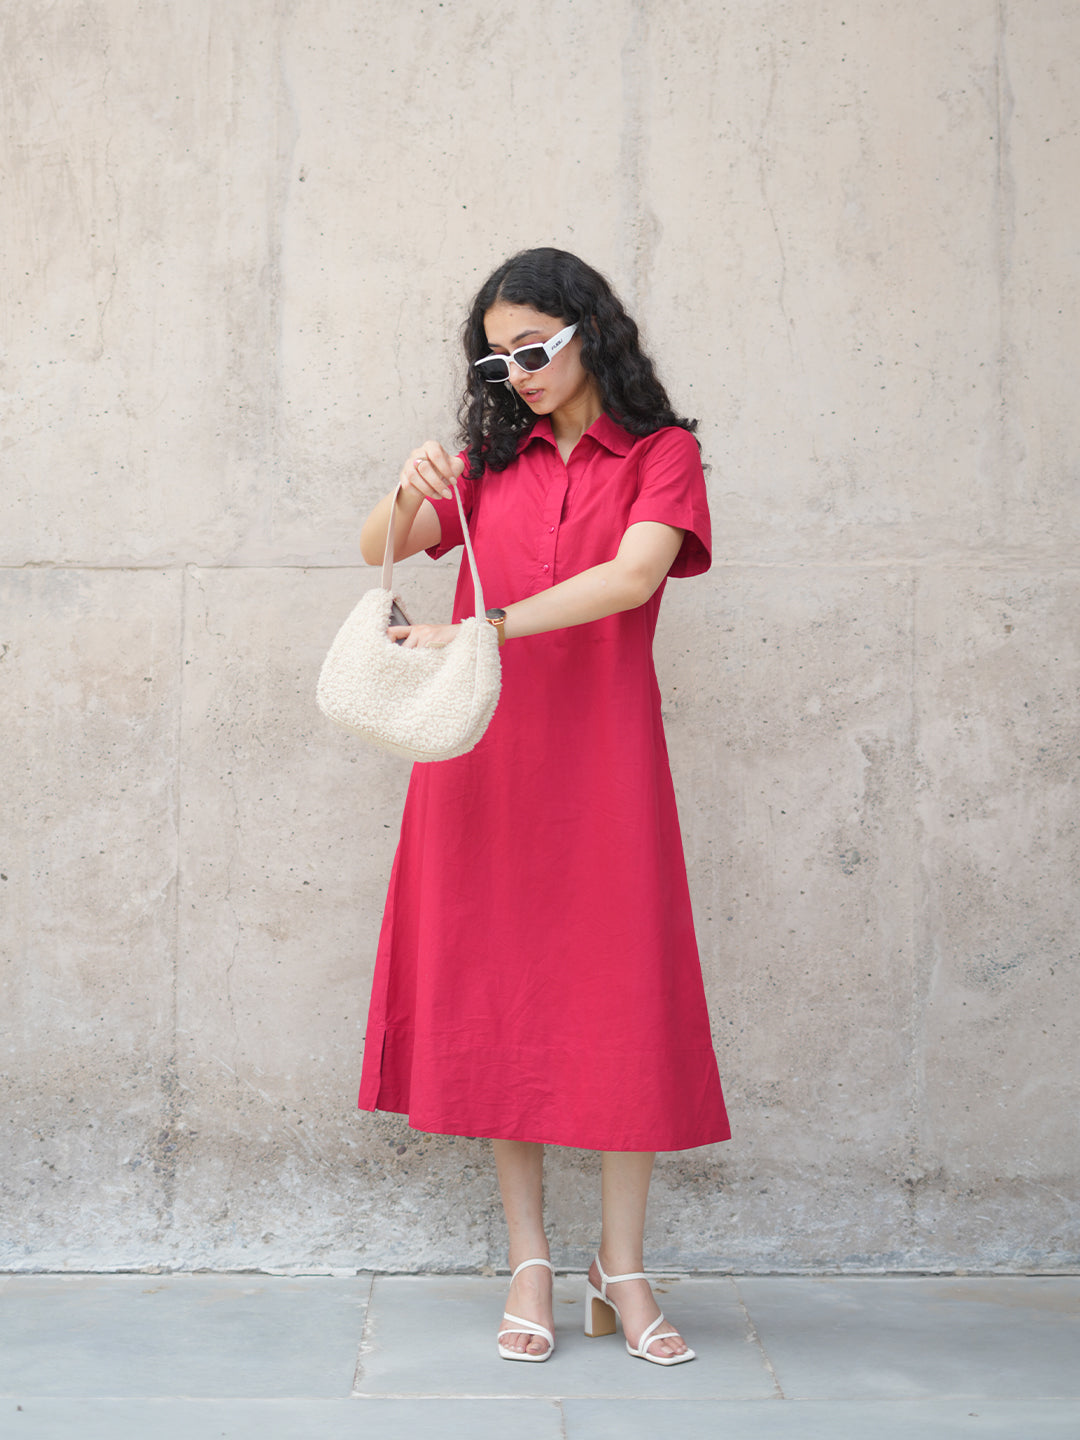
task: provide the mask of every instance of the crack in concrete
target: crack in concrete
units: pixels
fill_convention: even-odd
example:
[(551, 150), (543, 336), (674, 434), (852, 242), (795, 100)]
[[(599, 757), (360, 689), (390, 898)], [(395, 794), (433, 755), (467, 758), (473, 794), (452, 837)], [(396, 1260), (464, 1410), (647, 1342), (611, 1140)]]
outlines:
[(628, 238), (629, 252), (626, 263), (629, 311), (638, 313), (648, 292), (648, 284), (663, 226), (654, 210), (643, 200), (648, 190), (642, 176), (647, 140), (644, 109), (648, 89), (644, 73), (650, 51), (648, 36), (650, 8), (646, 0), (633, 0), (629, 25), (621, 56), (623, 105), (623, 121), (620, 139), (621, 208), (624, 218), (624, 232)]
[[(102, 257), (107, 268), (108, 281), (104, 298), (97, 301), (97, 345), (90, 358), (93, 363), (103, 358), (106, 349), (105, 320), (116, 294), (119, 268), (115, 238), (121, 233), (122, 199), (121, 187), (112, 165), (111, 154), (113, 137), (110, 133), (104, 144), (102, 172), (113, 197), (113, 243), (109, 257)], [(103, 24), (100, 43), (103, 66), (100, 89), (102, 113), (107, 117), (109, 112), (109, 87), (113, 68), (111, 60), (111, 45), (107, 28)], [(98, 267), (93, 265), (94, 278), (97, 278)]]
[(747, 1338), (757, 1347), (763, 1363), (771, 1379), (774, 1390), (774, 1398), (786, 1399), (776, 1371), (753, 1321), (737, 1281), (734, 1277), (730, 1277), (730, 1281), (743, 1314), (747, 1332)]
[[(288, 72), (283, 31), (287, 25), (291, 6), (279, 0), (275, 10), (273, 71), (277, 81), (276, 100), (273, 109), (275, 171), (268, 186), (267, 205), (267, 264), (266, 287), (268, 298), (267, 322), (274, 362), (270, 371), (270, 383), (265, 415), (267, 450), (271, 480), (267, 502), (262, 509), (262, 522), (268, 543), (274, 532), (282, 457), (282, 423), (286, 414), (281, 358), (284, 353), (284, 256), (286, 229), (296, 152), (300, 137), (300, 125), (297, 104)], [(258, 524), (257, 518), (248, 536), (249, 541)]]
[(786, 307), (787, 265), (785, 249), (774, 206), (769, 194), (766, 135), (771, 123), (779, 77), (775, 44), (769, 44), (770, 83), (765, 111), (757, 139), (756, 149), (758, 164), (758, 184), (763, 204), (769, 217), (775, 238), (780, 265), (780, 272), (777, 287), (777, 302), (784, 324), (784, 331), (792, 361), (798, 363), (799, 359), (792, 334), (792, 320)]
[(996, 16), (996, 50), (994, 66), (994, 93), (996, 164), (994, 196), (995, 222), (994, 240), (999, 324), (996, 364), (997, 414), (997, 455), (1001, 480), (1012, 479), (1010, 499), (1022, 498), (1025, 488), (1024, 460), (1028, 449), (1022, 432), (1013, 419), (1015, 408), (1010, 379), (1023, 370), (1017, 346), (1011, 336), (1009, 289), (1013, 269), (1017, 218), (1017, 196), (1012, 154), (1012, 124), (1015, 108), (1015, 99), (1010, 77), (1007, 51), (1009, 20), (1007, 0), (998, 0)]
[(162, 1203), (157, 1212), (167, 1234), (174, 1226), (176, 1190), (176, 1152), (161, 1148), (161, 1158), (172, 1156), (159, 1171), (157, 1154), (162, 1135), (174, 1132), (179, 1123), (180, 1114), (178, 1060), (178, 994), (181, 933), (182, 867), (184, 727), (184, 675), (188, 645), (188, 570), (181, 570), (179, 590), (180, 628), (176, 678), (177, 699), (174, 738), (174, 790), (172, 807), (174, 846), (172, 863), (174, 905), (172, 918), (171, 971), (169, 978), (169, 1054), (165, 1064), (165, 1077), (171, 1077), (171, 1087), (166, 1088), (164, 1079), (163, 1131), (154, 1145), (154, 1174), (160, 1175), (162, 1184)]
[[(909, 742), (914, 776), (910, 807), (913, 853), (913, 864), (908, 921), (908, 943), (910, 947), (910, 965), (908, 1006), (909, 1052), (912, 1057), (909, 1084), (907, 1149), (910, 1175), (921, 1172), (919, 1128), (926, 1082), (925, 1016), (929, 990), (929, 973), (932, 963), (928, 916), (931, 887), (925, 864), (919, 857), (924, 854), (923, 827), (916, 798), (919, 787), (921, 716), (918, 705), (918, 619), (919, 579), (917, 571), (911, 573), (908, 623), (909, 643), (909, 692), (911, 699), (909, 718)], [(918, 1197), (914, 1187), (905, 1193), (905, 1214), (909, 1229), (908, 1243), (917, 1247)]]
[(375, 1280), (376, 1278), (373, 1274), (369, 1279), (368, 1293), (365, 1300), (364, 1315), (351, 1389), (351, 1395), (355, 1397), (362, 1394), (361, 1387), (364, 1377), (364, 1357), (373, 1351), (373, 1325), (372, 1316)]

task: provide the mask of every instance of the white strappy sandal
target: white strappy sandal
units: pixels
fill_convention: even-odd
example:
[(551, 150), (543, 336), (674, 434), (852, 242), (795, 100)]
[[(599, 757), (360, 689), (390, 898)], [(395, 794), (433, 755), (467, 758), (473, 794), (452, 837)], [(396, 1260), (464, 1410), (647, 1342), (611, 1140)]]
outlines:
[[(501, 1342), (503, 1335), (524, 1333), (541, 1337), (548, 1341), (548, 1348), (546, 1352), (539, 1354), (511, 1349), (499, 1343), (498, 1352), (503, 1359), (539, 1363), (547, 1361), (555, 1350), (555, 1339), (552, 1332), (538, 1323), (504, 1312), (503, 1320), (513, 1323), (498, 1332), (497, 1340)], [(511, 1285), (521, 1271), (532, 1266), (544, 1266), (554, 1274), (553, 1266), (550, 1261), (543, 1259), (532, 1259), (522, 1262), (511, 1274)]]
[[(606, 1277), (597, 1255), (596, 1262), (601, 1278), (601, 1286), (599, 1290), (586, 1278), (585, 1334), (592, 1338), (616, 1333), (618, 1309), (614, 1301), (608, 1298), (607, 1286), (624, 1281), (640, 1279), (649, 1280), (644, 1271)], [(683, 1353), (666, 1356), (650, 1353), (648, 1346), (659, 1341), (672, 1338), (670, 1334), (658, 1335), (654, 1333), (665, 1319), (662, 1312), (641, 1334), (636, 1349), (626, 1339), (626, 1348), (630, 1355), (658, 1365), (670, 1366), (687, 1362), (696, 1357), (696, 1352), (689, 1348)]]

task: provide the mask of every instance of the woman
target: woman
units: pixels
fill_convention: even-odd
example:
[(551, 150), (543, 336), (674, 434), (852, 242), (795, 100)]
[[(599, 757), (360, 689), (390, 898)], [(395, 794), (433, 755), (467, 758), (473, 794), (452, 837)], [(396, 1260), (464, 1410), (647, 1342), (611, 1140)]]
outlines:
[[(542, 1210), (543, 1145), (547, 1143), (602, 1150), (602, 1237), (587, 1291), (586, 1333), (613, 1333), (617, 1311), (630, 1353), (657, 1364), (683, 1363), (694, 1353), (661, 1314), (642, 1270), (644, 1218), (654, 1152), (720, 1142), (729, 1132), (710, 1034), (650, 647), (666, 577), (700, 574), (709, 567), (710, 524), (694, 422), (677, 418), (629, 319), (604, 277), (567, 252), (539, 248), (507, 260), (481, 287), (464, 328), (468, 378), (461, 415), (466, 448), (456, 457), (431, 440), (408, 455), (393, 516), (396, 555), (442, 555), (463, 542), (451, 481), (459, 488), (502, 656), (503, 689), (493, 722), (473, 752), (451, 761), (414, 767), (377, 956), (360, 1097), (361, 1108), (402, 1112), (419, 1130), (491, 1138), (509, 1233), (511, 1287), (497, 1343), (503, 1358), (543, 1362), (553, 1353), (552, 1276)], [(361, 533), (364, 558), (380, 563), (394, 499), (390, 494), (370, 514)], [(389, 631), (407, 647), (446, 644), (453, 626), (418, 624)], [(455, 596), (454, 623), (473, 613), (472, 577), (463, 563)]]

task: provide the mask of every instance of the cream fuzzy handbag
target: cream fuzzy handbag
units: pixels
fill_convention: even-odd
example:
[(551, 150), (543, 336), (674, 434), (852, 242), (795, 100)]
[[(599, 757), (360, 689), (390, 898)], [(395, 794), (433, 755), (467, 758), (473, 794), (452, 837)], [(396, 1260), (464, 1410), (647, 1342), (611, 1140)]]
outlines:
[(483, 592), (460, 495), (454, 487), (474, 589), (475, 614), (459, 623), (454, 639), (445, 646), (405, 649), (387, 636), (392, 600), (394, 514), (398, 490), (392, 502), (380, 586), (367, 590), (334, 639), (322, 667), (316, 693), (317, 705), (329, 719), (382, 749), (422, 763), (460, 756), (474, 747), (488, 726), (499, 698), (501, 679), (498, 633), (486, 619)]

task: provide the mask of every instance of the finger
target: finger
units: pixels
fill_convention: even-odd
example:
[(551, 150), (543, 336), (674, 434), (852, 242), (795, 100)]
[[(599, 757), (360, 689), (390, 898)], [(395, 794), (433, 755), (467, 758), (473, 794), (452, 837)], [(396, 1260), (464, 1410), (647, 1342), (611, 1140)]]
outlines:
[[(413, 470), (426, 489), (426, 493), (433, 496), (437, 495), (446, 498), (452, 498), (452, 491), (448, 482), (448, 477), (444, 475), (435, 462), (426, 454), (422, 454), (413, 461)], [(422, 488), (418, 484), (415, 488)]]
[(400, 476), (402, 487), (410, 489), (427, 499), (451, 498), (445, 482), (433, 472), (422, 456), (419, 460), (410, 459), (406, 464)]
[(434, 446), (434, 454), (430, 453), (426, 455), (422, 473), (434, 475), (436, 482), (444, 485), (447, 496), (453, 495), (449, 485), (461, 472), (462, 467), (439, 446)]
[(423, 648), (428, 643), (432, 627), (425, 625), (413, 625), (406, 633), (403, 642), (403, 649)]
[(396, 643), (403, 641), (409, 636), (411, 627), (399, 626), (395, 626), (387, 628), (387, 634), (390, 639)]
[(431, 470), (446, 481), (454, 480), (464, 467), (455, 457), (451, 456), (438, 441), (426, 441), (419, 449), (419, 455), (426, 459), (425, 471)]
[(444, 478), (451, 478), (453, 474), (453, 458), (438, 441), (427, 441), (421, 448), (429, 461)]

